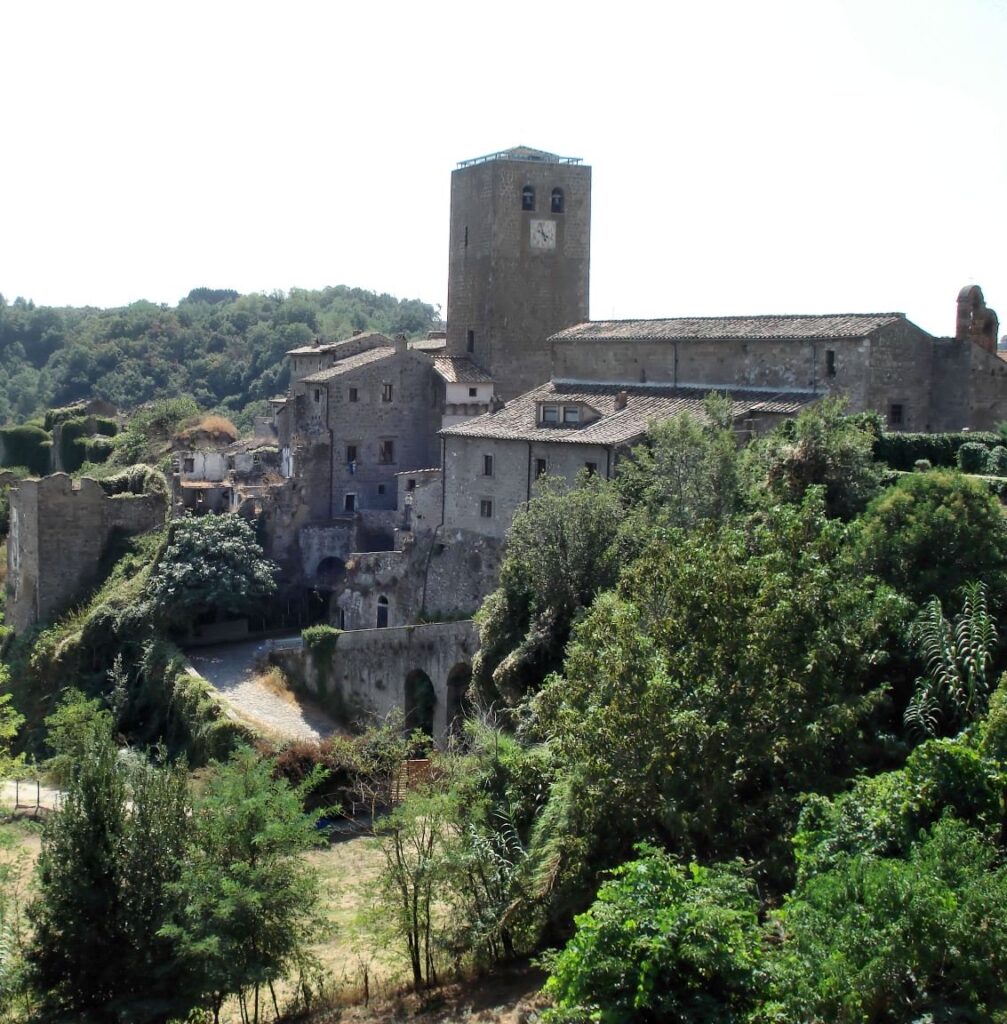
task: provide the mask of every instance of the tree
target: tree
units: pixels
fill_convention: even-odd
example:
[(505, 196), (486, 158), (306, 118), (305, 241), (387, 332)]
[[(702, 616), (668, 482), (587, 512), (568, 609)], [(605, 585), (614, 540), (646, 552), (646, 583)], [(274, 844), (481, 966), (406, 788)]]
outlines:
[(653, 847), (641, 845), (637, 858), (612, 871), (591, 908), (576, 919), (576, 933), (553, 960), (545, 991), (554, 997), (557, 1006), (544, 1015), (548, 1024), (589, 1020), (607, 1024), (654, 1021), (679, 1022), (683, 1024), (724, 1024), (742, 1021), (755, 1002), (757, 973), (762, 959), (756, 901), (750, 884), (734, 866), (684, 867)]
[(252, 528), (244, 519), (232, 514), (223, 514), (177, 520), (170, 526), (167, 546), (152, 573), (146, 592), (156, 618), (173, 626), (185, 626), (201, 612), (212, 609), (222, 613), (234, 615), (246, 612), (257, 602), (275, 590), (274, 565), (264, 558)]
[(218, 1020), (223, 1000), (232, 993), (238, 997), (245, 1020), (259, 1022), (265, 1001), (261, 989), (268, 988), (278, 1017), (274, 982), (293, 971), (298, 974), (300, 992), (307, 993), (307, 979), (318, 967), (309, 949), (323, 931), (317, 879), (302, 854), (325, 839), (314, 827), (317, 816), (303, 813), (302, 797), (319, 779), (314, 773), (297, 789), (272, 775), (272, 764), (245, 747), (215, 770), (194, 812), (192, 837), (179, 878), (172, 891), (176, 912), (161, 934), (173, 941), (179, 958), (193, 980), (194, 990)]
[(473, 663), (473, 679), (486, 704), (498, 699), (513, 705), (528, 691), (535, 691), (549, 672), (559, 668), (570, 627), (580, 609), (590, 606), (597, 592), (614, 584), (619, 566), (616, 532), (624, 510), (611, 483), (589, 476), (570, 489), (558, 480), (543, 481), (541, 493), (516, 513), (510, 530), (498, 588), (485, 602), (477, 617), (481, 643)]
[(108, 730), (94, 729), (86, 740), (81, 761), (58, 810), (46, 823), (39, 863), (38, 894), (28, 910), (35, 930), (28, 956), (32, 979), (49, 1020), (72, 1014), (72, 1020), (162, 1022), (187, 1013), (192, 1004), (187, 983), (169, 945), (158, 933), (170, 911), (169, 888), (177, 877), (189, 827), (187, 779), (182, 767), (159, 767), (139, 757), (131, 761), (120, 758)]
[[(0, 780), (10, 777), (23, 765), (23, 755), (14, 755), (11, 751), (12, 745), (24, 721), (24, 716), (19, 713), (13, 705), (13, 694), (9, 693), (0, 693)], [(9, 669), (4, 665), (0, 665), (0, 689), (9, 682)]]
[(983, 581), (988, 587), (992, 609), (998, 609), (1007, 593), (1007, 523), (999, 503), (984, 483), (953, 470), (936, 470), (905, 475), (872, 502), (859, 521), (857, 544), (859, 560), (866, 570), (882, 578), (920, 606), (933, 596), (947, 607), (961, 587), (971, 581)]

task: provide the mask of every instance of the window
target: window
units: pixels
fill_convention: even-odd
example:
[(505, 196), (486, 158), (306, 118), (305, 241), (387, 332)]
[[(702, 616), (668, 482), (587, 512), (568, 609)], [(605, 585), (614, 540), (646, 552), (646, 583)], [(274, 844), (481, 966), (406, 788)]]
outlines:
[(493, 518), (493, 502), (489, 499), (480, 499), (480, 516), (483, 518)]
[(379, 484), (377, 487), (377, 492), (379, 496), (383, 496), (386, 492), (386, 484)]
[(589, 476), (596, 476), (598, 469), (598, 465), (594, 462), (589, 461), (585, 463), (585, 470)]
[(525, 185), (522, 190), (521, 207), (523, 211), (535, 211), (535, 190), (531, 185)]
[(413, 478), (409, 478), (407, 481), (406, 488), (407, 492), (411, 492), (415, 490), (416, 486), (416, 480)]
[(354, 512), (356, 508), (356, 495), (352, 493), (347, 493), (344, 497), (344, 510), (347, 512)]
[(194, 457), (183, 457), (183, 472), (188, 473), (194, 472)]
[(552, 405), (543, 405), (541, 408), (541, 423), (547, 425), (555, 425), (559, 423), (559, 407)]
[(902, 404), (892, 403), (889, 409), (889, 427), (901, 427), (904, 422), (904, 409)]
[(379, 444), (379, 462), (383, 464), (389, 464), (395, 462), (394, 445), (394, 440), (382, 440)]
[(228, 470), (235, 470), (235, 456), (227, 456), (227, 466)]
[(470, 329), (467, 332), (466, 349), (470, 353), (474, 352), (475, 344), (475, 334), (474, 330)]
[(346, 461), (348, 464), (355, 463), (358, 457), (358, 446), (355, 444), (348, 444), (346, 447)]
[(551, 212), (555, 214), (564, 213), (564, 195), (562, 189), (558, 188), (553, 188), (551, 195)]
[(382, 402), (391, 402), (393, 397), (393, 385), (390, 383), (384, 383), (382, 386)]
[(483, 459), (483, 475), (489, 477), (493, 476), (493, 469), (494, 457), (490, 454), (484, 454)]
[(386, 628), (389, 624), (389, 602), (387, 597), (381, 596), (377, 600), (376, 628)]
[(469, 237), (468, 228), (469, 227), (465, 226), (464, 231), (464, 247), (467, 248), (469, 243)]
[(564, 407), (563, 412), (563, 421), (565, 425), (577, 425), (580, 421), (580, 411), (579, 407), (574, 406), (572, 407)]
[(537, 458), (535, 461), (535, 480), (539, 479), (547, 473), (547, 460), (543, 458)]
[(338, 629), (345, 630), (346, 628), (346, 618), (345, 609), (339, 608), (336, 614), (337, 623), (336, 624)]
[(834, 350), (826, 350), (826, 372), (828, 377), (834, 377), (836, 374), (836, 354)]
[(469, 397), (474, 398), (478, 396), (478, 391), (477, 387), (470, 387), (468, 390)]
[(348, 387), (348, 401), (352, 403), (358, 402), (359, 397), (358, 388), (356, 387)]
[(315, 387), (313, 396), (315, 404), (320, 403), (321, 390)]

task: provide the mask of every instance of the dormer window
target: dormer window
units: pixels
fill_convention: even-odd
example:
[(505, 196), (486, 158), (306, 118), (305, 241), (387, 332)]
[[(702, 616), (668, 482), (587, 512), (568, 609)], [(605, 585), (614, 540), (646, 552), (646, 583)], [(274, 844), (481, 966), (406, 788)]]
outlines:
[(523, 186), (521, 199), (522, 205), (521, 207), (523, 211), (535, 211), (535, 190), (531, 185)]
[(576, 406), (564, 406), (563, 411), (563, 421), (564, 425), (578, 425), (581, 419), (580, 408)]
[(558, 425), (560, 421), (560, 407), (556, 405), (542, 405), (540, 412), (540, 422), (544, 425)]
[(558, 188), (553, 188), (551, 195), (551, 213), (558, 214), (564, 212), (564, 195), (562, 189)]

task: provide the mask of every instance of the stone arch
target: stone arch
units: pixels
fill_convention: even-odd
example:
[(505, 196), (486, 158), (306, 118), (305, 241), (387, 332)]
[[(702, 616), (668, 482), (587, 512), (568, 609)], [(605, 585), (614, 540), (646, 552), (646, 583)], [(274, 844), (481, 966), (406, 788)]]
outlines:
[(418, 729), (433, 738), (434, 732), (434, 724), (437, 700), (435, 688), (427, 673), (420, 669), (415, 669), (408, 673), (405, 680), (404, 699), (405, 730), (407, 735)]
[(468, 692), (471, 681), (471, 667), (468, 663), (460, 662), (453, 666), (447, 676), (446, 691), (446, 717), (448, 734), (459, 735), (465, 714), (471, 704), (468, 698)]
[(320, 561), (315, 571), (315, 577), (318, 587), (328, 589), (336, 589), (344, 582), (346, 575), (346, 566), (343, 560), (335, 556), (327, 556)]
[(389, 626), (390, 606), (389, 599), (383, 595), (377, 598), (376, 613), (376, 628), (386, 628)]

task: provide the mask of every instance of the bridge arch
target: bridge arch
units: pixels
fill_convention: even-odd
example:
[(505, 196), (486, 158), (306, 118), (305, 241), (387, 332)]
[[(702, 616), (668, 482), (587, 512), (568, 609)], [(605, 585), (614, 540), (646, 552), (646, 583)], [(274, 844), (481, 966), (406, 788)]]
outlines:
[(470, 702), (468, 693), (472, 676), (471, 666), (465, 662), (459, 662), (452, 667), (447, 676), (445, 701), (446, 705), (446, 720), (448, 735), (460, 735), (465, 715), (470, 706)]
[(418, 729), (432, 738), (435, 736), (435, 718), (438, 700), (434, 684), (424, 670), (417, 668), (407, 673), (404, 689), (404, 705), (405, 727), (407, 735)]

